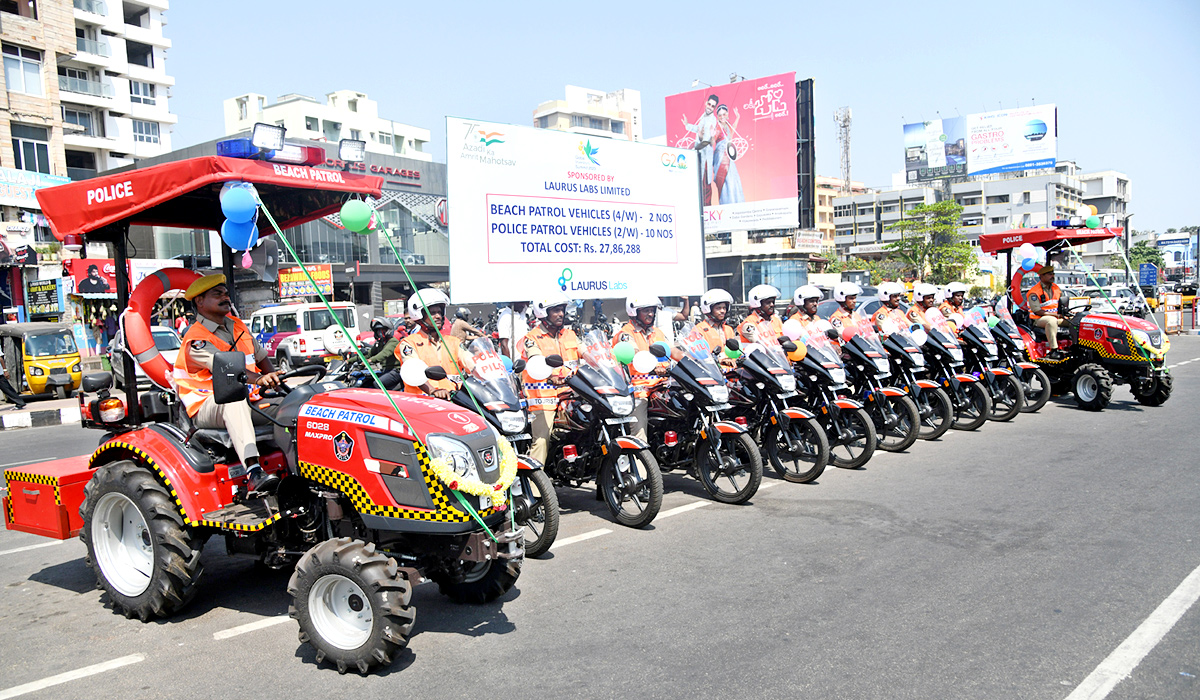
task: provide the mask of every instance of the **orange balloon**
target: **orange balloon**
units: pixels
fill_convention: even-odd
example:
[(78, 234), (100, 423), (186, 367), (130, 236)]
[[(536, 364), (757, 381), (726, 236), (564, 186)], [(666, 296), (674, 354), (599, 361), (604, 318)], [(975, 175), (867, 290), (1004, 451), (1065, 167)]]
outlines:
[(1089, 205), (1091, 204), (1087, 205), (1090, 210), (1092, 216), (1094, 216), (1098, 215), (1098, 210), (1096, 206), (1094, 205)]

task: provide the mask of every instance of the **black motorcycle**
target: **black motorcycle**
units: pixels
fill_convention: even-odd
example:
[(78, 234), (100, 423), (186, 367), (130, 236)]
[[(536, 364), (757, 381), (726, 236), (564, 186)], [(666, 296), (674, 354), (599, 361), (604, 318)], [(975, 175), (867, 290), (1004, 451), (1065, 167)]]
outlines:
[(797, 381), (790, 362), (778, 342), (741, 346), (737, 340), (731, 339), (725, 344), (732, 352), (745, 351), (736, 368), (726, 373), (731, 407), (726, 415), (747, 428), (749, 434), (765, 451), (767, 457), (778, 474), (787, 481), (798, 483), (811, 482), (820, 476), (830, 459), (830, 445), (824, 429), (813, 413), (797, 405)]
[(991, 395), (992, 403), (989, 419), (995, 421), (1009, 421), (1019, 413), (1024, 403), (1024, 396), (1021, 384), (1010, 369), (1003, 365), (1000, 359), (998, 346), (991, 329), (987, 323), (987, 317), (979, 306), (955, 316), (964, 350), (965, 369), (983, 382)]
[[(721, 413), (731, 408), (726, 380), (702, 334), (684, 327), (676, 344), (686, 353), (671, 368), (668, 376), (672, 381), (666, 388), (651, 395), (648, 409), (649, 419), (647, 434), (660, 468), (664, 471), (678, 468), (691, 470), (712, 498), (722, 503), (741, 504), (752, 498), (761, 484), (763, 467), (758, 447), (751, 438), (746, 427), (734, 421), (722, 419)], [(650, 351), (663, 350), (658, 345)]]
[(662, 505), (662, 477), (656, 460), (647, 442), (628, 434), (629, 425), (636, 420), (632, 417), (634, 402), (624, 370), (614, 356), (607, 336), (593, 329), (581, 341), (579, 370), (566, 382), (573, 394), (559, 403), (545, 469), (556, 485), (577, 486), (593, 481), (597, 481), (599, 493), (618, 522), (631, 527), (643, 527), (652, 521)]
[(843, 350), (849, 377), (856, 396), (860, 398), (865, 410), (870, 414), (875, 426), (879, 448), (892, 452), (904, 451), (913, 445), (918, 438), (921, 422), (918, 407), (905, 390), (889, 385), (892, 372), (891, 362), (871, 319), (859, 311), (842, 327)]
[(863, 466), (873, 455), (878, 444), (878, 438), (873, 419), (862, 403), (852, 398), (840, 349), (830, 341), (841, 336), (827, 321), (819, 321), (797, 340), (803, 342), (806, 350), (803, 358), (796, 362), (796, 375), (801, 383), (803, 397), (800, 404), (817, 417), (825, 431), (830, 445), (830, 462), (839, 468), (854, 469)]
[(958, 430), (975, 430), (986, 422), (992, 410), (991, 395), (978, 379), (964, 370), (964, 353), (953, 330), (939, 309), (931, 308), (925, 311), (925, 318), (930, 325), (922, 348), (929, 366), (929, 377), (940, 384), (950, 398), (955, 410), (955, 417), (952, 427)]
[(1025, 348), (1024, 341), (1011, 314), (1004, 303), (999, 303), (994, 307), (995, 322), (991, 329), (999, 347), (1001, 363), (1013, 372), (1021, 384), (1025, 400), (1021, 408), (1022, 413), (1036, 412), (1046, 404), (1052, 393), (1051, 383), (1045, 372), (1036, 364), (1025, 360)]
[(920, 424), (917, 437), (924, 440), (937, 439), (950, 429), (955, 417), (954, 408), (949, 395), (934, 381), (922, 377), (926, 374), (927, 368), (925, 356), (921, 348), (926, 339), (926, 333), (919, 325), (909, 330), (885, 318), (881, 328), (882, 344), (891, 361), (892, 373), (886, 385), (906, 391), (917, 407)]

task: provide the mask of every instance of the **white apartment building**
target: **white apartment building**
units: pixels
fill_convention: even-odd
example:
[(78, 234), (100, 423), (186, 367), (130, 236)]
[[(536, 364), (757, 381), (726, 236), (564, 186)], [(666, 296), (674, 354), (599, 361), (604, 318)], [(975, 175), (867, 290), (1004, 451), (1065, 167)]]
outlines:
[(77, 181), (102, 171), (134, 163), (134, 159), (154, 156), (171, 151), (171, 131), (179, 119), (169, 111), (168, 99), (175, 80), (166, 71), (167, 54), (172, 42), (163, 34), (169, 2), (165, 0), (73, 0), (75, 50), (72, 56), (59, 58), (57, 69), (58, 93), (61, 105), (67, 175)]
[(379, 117), (378, 103), (364, 93), (348, 90), (327, 93), (324, 104), (311, 97), (294, 93), (280, 96), (274, 104), (268, 104), (265, 95), (249, 93), (223, 100), (225, 135), (233, 135), (251, 130), (254, 124), (259, 122), (284, 126), (289, 137), (335, 143), (342, 139), (364, 140), (367, 152), (385, 155), (394, 155), (432, 163), (432, 155), (423, 151), (430, 138), (430, 130)]
[(638, 142), (642, 142), (642, 117), (640, 91), (625, 89), (609, 92), (567, 85), (565, 100), (552, 100), (541, 103), (533, 112), (533, 125), (537, 128), (553, 129), (588, 136), (622, 139)]

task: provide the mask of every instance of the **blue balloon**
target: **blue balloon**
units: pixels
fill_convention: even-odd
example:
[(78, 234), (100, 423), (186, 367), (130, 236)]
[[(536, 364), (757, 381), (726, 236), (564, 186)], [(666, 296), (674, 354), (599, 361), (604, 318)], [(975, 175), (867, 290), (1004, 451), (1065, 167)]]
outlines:
[(257, 205), (254, 196), (247, 187), (232, 187), (226, 191), (220, 199), (221, 208), (223, 213), (228, 220), (238, 224), (248, 223), (253, 219), (257, 209)]
[(231, 220), (227, 220), (222, 224), (221, 233), (223, 241), (233, 250), (249, 250), (255, 246), (259, 238), (259, 233), (255, 222), (251, 221), (247, 223), (237, 223)]
[(1032, 271), (1036, 264), (1036, 260), (1032, 258), (1026, 258), (1021, 261), (1021, 266), (1024, 271)]
[(501, 355), (502, 362), (507, 372), (511, 372), (513, 368), (513, 363), (512, 359), (505, 355)]

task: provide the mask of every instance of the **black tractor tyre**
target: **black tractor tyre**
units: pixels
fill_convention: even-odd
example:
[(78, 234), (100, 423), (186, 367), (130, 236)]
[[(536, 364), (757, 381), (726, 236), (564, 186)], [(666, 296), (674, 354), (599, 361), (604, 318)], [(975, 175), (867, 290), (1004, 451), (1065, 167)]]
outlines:
[(822, 474), (830, 459), (830, 446), (827, 434), (822, 425), (815, 419), (791, 420), (788, 424), (788, 436), (800, 444), (802, 452), (791, 452), (786, 450), (788, 444), (779, 425), (769, 425), (764, 434), (763, 443), (766, 447), (767, 456), (776, 472), (786, 481), (794, 483), (810, 483)]
[(1021, 383), (1015, 375), (1000, 375), (995, 378), (996, 384), (992, 394), (992, 406), (988, 416), (989, 420), (1000, 422), (1006, 422), (1011, 420), (1019, 414), (1024, 404), (1024, 393)]
[(410, 605), (412, 586), (394, 559), (376, 551), (375, 544), (349, 538), (336, 538), (319, 543), (301, 556), (287, 586), (287, 592), (292, 598), (288, 614), (299, 623), (299, 641), (314, 646), (317, 664), (329, 659), (342, 675), (352, 668), (364, 675), (374, 668), (391, 664), (397, 653), (407, 645), (416, 614), (415, 606)]
[(739, 486), (731, 479), (717, 472), (725, 466), (713, 458), (710, 452), (709, 440), (703, 440), (698, 443), (696, 450), (697, 475), (706, 492), (716, 501), (728, 504), (742, 504), (754, 496), (761, 484), (763, 469), (761, 455), (758, 447), (747, 433), (717, 433), (714, 437), (718, 438), (717, 446), (722, 456), (722, 461), (735, 458), (747, 477), (745, 485)]
[(455, 582), (440, 574), (432, 577), (438, 584), (440, 592), (454, 602), (460, 604), (482, 604), (490, 602), (507, 593), (515, 584), (520, 574), (522, 566), (521, 561), (515, 560), (492, 559), (484, 562), (464, 562), (464, 580)]
[(976, 430), (986, 422), (991, 412), (992, 406), (991, 396), (987, 390), (979, 381), (963, 383), (961, 388), (965, 396), (964, 400), (973, 413), (966, 416), (956, 405), (955, 418), (952, 427), (957, 430), (967, 431)]
[[(841, 421), (854, 432), (856, 437), (855, 442), (862, 442), (861, 452), (854, 454), (854, 448), (835, 439), (831, 441), (831, 453), (830, 462), (837, 467), (847, 469), (858, 469), (867, 463), (875, 452), (878, 442), (874, 421), (865, 409), (842, 409), (835, 420)], [(839, 455), (839, 449), (845, 450), (846, 456)]]
[(941, 387), (933, 389), (923, 389), (916, 400), (921, 420), (921, 427), (918, 433), (918, 437), (923, 440), (934, 440), (945, 434), (951, 427), (955, 418), (954, 406), (949, 396)]
[[(171, 616), (185, 607), (195, 595), (203, 570), (200, 556), (204, 541), (186, 526), (168, 491), (146, 468), (128, 460), (121, 460), (99, 468), (86, 485), (80, 512), (83, 523), (79, 536), (87, 549), (86, 563), (95, 572), (99, 586), (109, 597), (112, 608), (128, 617), (144, 621)], [(102, 504), (104, 509), (97, 521), (97, 507)], [(136, 590), (144, 578), (144, 590)]]
[(1142, 393), (1135, 392), (1135, 397), (1140, 404), (1153, 407), (1160, 406), (1168, 400), (1172, 392), (1173, 384), (1173, 376), (1164, 372), (1158, 375), (1154, 380), (1149, 389)]
[(890, 452), (901, 452), (911, 447), (918, 438), (921, 424), (919, 411), (914, 401), (909, 396), (899, 396), (895, 397), (885, 397), (898, 422), (895, 426), (888, 428), (881, 422), (882, 414), (876, 415), (876, 430), (880, 449)]
[[(553, 482), (543, 470), (518, 471), (524, 498), (530, 505), (526, 520), (517, 519), (517, 524), (525, 528), (525, 557), (536, 557), (548, 551), (556, 538), (559, 527), (560, 515), (559, 504)], [(534, 501), (530, 486), (538, 491), (538, 499)], [(535, 524), (537, 530), (534, 536), (535, 529), (530, 527), (531, 522)]]
[[(655, 458), (649, 448), (626, 452), (612, 452), (601, 466), (598, 488), (601, 498), (606, 504), (617, 522), (628, 527), (641, 528), (653, 521), (661, 507), (663, 488), (661, 472)], [(631, 464), (635, 461), (640, 461), (645, 467), (646, 475), (636, 490), (628, 494), (623, 493), (620, 484), (630, 477), (624, 476), (618, 477), (620, 456), (628, 456)], [(646, 507), (635, 510), (626, 510), (625, 505), (627, 498), (630, 503), (635, 501), (642, 502), (644, 497)]]
[(1089, 363), (1080, 366), (1075, 373), (1071, 381), (1071, 387), (1077, 404), (1085, 410), (1096, 411), (1104, 410), (1111, 401), (1113, 386), (1111, 374), (1101, 365), (1094, 363)]
[(1045, 372), (1040, 367), (1032, 370), (1027, 370), (1028, 376), (1022, 387), (1025, 397), (1025, 402), (1021, 409), (1021, 413), (1030, 413), (1038, 411), (1045, 406), (1051, 396), (1052, 390), (1051, 382)]

